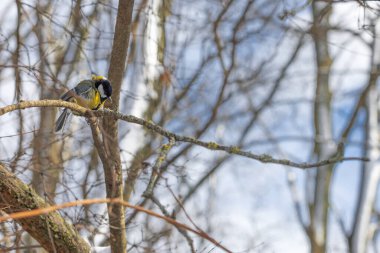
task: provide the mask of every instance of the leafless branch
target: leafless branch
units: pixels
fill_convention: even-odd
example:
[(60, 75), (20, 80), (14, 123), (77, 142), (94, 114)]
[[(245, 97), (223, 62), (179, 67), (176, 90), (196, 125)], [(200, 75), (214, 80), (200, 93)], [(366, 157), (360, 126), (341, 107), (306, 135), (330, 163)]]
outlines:
[(173, 139), (177, 142), (182, 142), (189, 143), (206, 148), (210, 150), (217, 150), (259, 161), (265, 163), (279, 164), (298, 168), (302, 169), (306, 169), (324, 166), (334, 164), (345, 161), (353, 161), (357, 160), (367, 162), (369, 158), (361, 157), (345, 157), (340, 153), (341, 149), (338, 149), (338, 153), (328, 159), (313, 163), (309, 163), (305, 162), (301, 163), (294, 162), (287, 159), (281, 159), (275, 158), (267, 154), (256, 154), (249, 151), (242, 151), (239, 147), (222, 145), (214, 142), (207, 142), (196, 139), (192, 137), (175, 134), (149, 121), (130, 115), (126, 115), (107, 109), (96, 111), (92, 111), (73, 103), (57, 100), (40, 100), (36, 101), (23, 101), (19, 103), (0, 108), (0, 116), (6, 113), (20, 109), (24, 109), (34, 107), (64, 107), (73, 110), (82, 116), (89, 117), (111, 117), (120, 120), (141, 125), (154, 132), (170, 139)]

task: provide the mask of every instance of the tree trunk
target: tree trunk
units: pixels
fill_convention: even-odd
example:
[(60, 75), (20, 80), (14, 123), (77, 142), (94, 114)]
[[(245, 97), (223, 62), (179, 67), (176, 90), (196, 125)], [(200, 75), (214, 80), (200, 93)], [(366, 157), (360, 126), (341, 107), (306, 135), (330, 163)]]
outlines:
[[(372, 63), (370, 77), (369, 81), (370, 89), (367, 96), (367, 135), (366, 133), (367, 140), (366, 157), (370, 158), (370, 162), (363, 165), (363, 171), (358, 203), (355, 215), (353, 230), (350, 239), (350, 248), (352, 253), (362, 253), (366, 252), (370, 234), (369, 230), (373, 206), (375, 202), (377, 189), (380, 177), (380, 169), (378, 161), (380, 156), (379, 143), (379, 125), (378, 108), (379, 96), (376, 84), (379, 75), (378, 68), (380, 61), (378, 54), (380, 49), (380, 40), (378, 37), (379, 31), (374, 33), (373, 39), (374, 38), (372, 50)], [(380, 31), (380, 25), (376, 25), (376, 29)]]
[[(314, 40), (316, 61), (317, 67), (314, 114), (315, 138), (323, 141), (315, 145), (316, 160), (322, 160), (327, 159), (336, 153), (336, 145), (333, 141), (333, 129), (331, 115), (331, 96), (329, 88), (329, 80), (332, 61), (329, 53), (328, 44), (328, 34), (329, 18), (331, 14), (331, 3), (313, 2), (313, 12), (314, 22), (312, 30)], [(317, 168), (314, 192), (314, 199), (313, 203), (310, 207), (310, 217), (309, 238), (311, 246), (311, 252), (316, 253), (321, 253), (326, 251), (326, 245), (328, 216), (329, 194), (331, 174), (332, 174), (333, 164)]]
[[(143, 58), (144, 64), (142, 68), (142, 74), (137, 78), (141, 81), (136, 83), (136, 88), (138, 96), (149, 98), (137, 101), (134, 104), (133, 115), (142, 117), (148, 120), (152, 120), (155, 113), (159, 108), (163, 94), (163, 84), (159, 81), (163, 68), (163, 57), (165, 49), (165, 35), (164, 31), (165, 23), (165, 15), (164, 2), (161, 0), (148, 0), (146, 10), (147, 11), (146, 24), (143, 28), (144, 35), (142, 39), (137, 41), (143, 44)], [(150, 132), (143, 129), (138, 129), (129, 136), (134, 139), (125, 141), (124, 149), (128, 150), (132, 153), (136, 154), (131, 163), (131, 165), (128, 169), (128, 176), (125, 182), (124, 196), (124, 200), (128, 202), (132, 195), (135, 184), (143, 167), (142, 163), (153, 153), (152, 144), (152, 137)], [(138, 144), (132, 147), (128, 145), (130, 142)]]
[[(117, 111), (119, 107), (120, 92), (125, 70), (131, 27), (132, 14), (134, 2), (133, 0), (120, 0), (119, 3), (115, 28), (115, 32), (111, 56), (110, 65), (108, 76), (113, 88), (112, 100), (113, 98), (112, 109)], [(118, 135), (118, 122), (116, 119), (108, 118), (102, 122), (102, 128), (103, 143), (98, 143), (97, 148), (103, 164), (105, 178), (105, 182), (107, 198), (123, 198), (123, 180), (120, 153)], [(124, 206), (108, 204), (109, 225), (110, 233), (110, 243), (112, 252), (117, 253), (126, 252), (126, 248), (127, 242), (125, 224), (125, 211)], [(93, 128), (93, 136), (96, 135)]]

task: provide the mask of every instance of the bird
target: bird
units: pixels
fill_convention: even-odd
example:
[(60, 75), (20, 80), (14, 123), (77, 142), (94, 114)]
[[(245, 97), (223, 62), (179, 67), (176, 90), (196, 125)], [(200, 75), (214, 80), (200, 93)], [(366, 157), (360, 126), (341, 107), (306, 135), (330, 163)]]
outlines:
[[(60, 99), (66, 101), (75, 103), (83, 107), (93, 110), (97, 110), (102, 108), (106, 100), (108, 99), (112, 102), (111, 96), (112, 94), (112, 88), (111, 84), (107, 78), (103, 76), (97, 75), (92, 75), (92, 78), (88, 80), (84, 80), (80, 82), (72, 89), (68, 91), (60, 97)], [(55, 125), (55, 132), (60, 131), (64, 126), (67, 119), (70, 114), (69, 109), (65, 108), (58, 118)]]

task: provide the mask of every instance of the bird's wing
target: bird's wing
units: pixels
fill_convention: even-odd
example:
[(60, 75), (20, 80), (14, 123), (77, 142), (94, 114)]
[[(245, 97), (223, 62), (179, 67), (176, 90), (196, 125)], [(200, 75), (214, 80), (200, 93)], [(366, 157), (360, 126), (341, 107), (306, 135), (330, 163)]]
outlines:
[(94, 84), (95, 83), (91, 80), (83, 80), (85, 81), (81, 81), (74, 89), (75, 89), (75, 93), (80, 96), (86, 99), (91, 99), (91, 93), (95, 87)]
[(66, 101), (70, 101), (71, 98), (75, 97), (76, 94), (74, 89), (72, 89), (68, 91), (61, 96), (60, 99)]
[(78, 95), (83, 97), (87, 99), (89, 98), (91, 90), (94, 88), (95, 88), (94, 82), (91, 80), (85, 80), (83, 81), (82, 81), (74, 88), (68, 91), (64, 94), (61, 96), (61, 100), (69, 101), (74, 97), (78, 96)]

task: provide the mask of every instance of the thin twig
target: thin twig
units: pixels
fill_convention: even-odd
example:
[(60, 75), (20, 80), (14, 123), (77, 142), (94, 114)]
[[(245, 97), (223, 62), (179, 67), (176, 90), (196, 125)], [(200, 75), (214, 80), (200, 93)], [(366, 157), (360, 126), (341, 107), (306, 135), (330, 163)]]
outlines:
[(37, 216), (45, 214), (62, 209), (75, 206), (82, 205), (87, 205), (105, 203), (109, 203), (122, 205), (126, 207), (134, 209), (138, 211), (157, 218), (161, 219), (173, 225), (178, 228), (189, 231), (209, 241), (226, 252), (233, 253), (207, 234), (202, 231), (199, 231), (192, 228), (171, 218), (164, 216), (150, 210), (144, 208), (140, 206), (136, 206), (124, 201), (120, 199), (107, 199), (86, 199), (74, 201), (38, 209), (13, 213), (9, 214), (5, 216), (0, 216), (0, 223), (10, 220), (15, 220), (28, 218)]
[[(176, 219), (175, 218), (171, 216), (164, 206), (160, 202), (152, 193), (148, 198), (155, 204), (156, 204), (164, 215), (169, 218), (172, 217), (172, 219)], [(184, 236), (187, 241), (189, 246), (192, 253), (195, 253), (196, 251), (194, 247), (194, 243), (193, 240), (184, 229), (177, 227), (178, 232)], [(204, 231), (197, 228), (198, 230), (199, 231), (205, 234), (206, 234)]]
[(152, 169), (152, 173), (147, 187), (143, 194), (144, 197), (149, 198), (152, 196), (154, 187), (155, 187), (157, 180), (161, 174), (161, 168), (163, 164), (166, 159), (168, 153), (175, 143), (175, 139), (170, 137), (169, 142), (170, 143), (165, 144), (161, 147), (160, 152)]
[[(162, 166), (168, 154), (171, 149), (175, 144), (175, 140), (172, 138), (170, 138), (168, 143), (161, 146), (159, 154), (152, 169), (152, 173), (148, 184), (146, 189), (143, 194), (143, 197), (149, 199), (158, 206), (161, 211), (166, 217), (170, 217), (174, 219), (176, 217), (171, 216), (164, 206), (160, 202), (153, 194), (154, 187), (155, 187), (158, 180), (162, 173)], [(187, 241), (189, 246), (192, 253), (196, 252), (194, 245), (193, 239), (190, 237), (186, 231), (182, 229), (177, 227), (178, 232), (183, 235)], [(203, 232), (202, 230), (197, 228), (198, 230)]]

